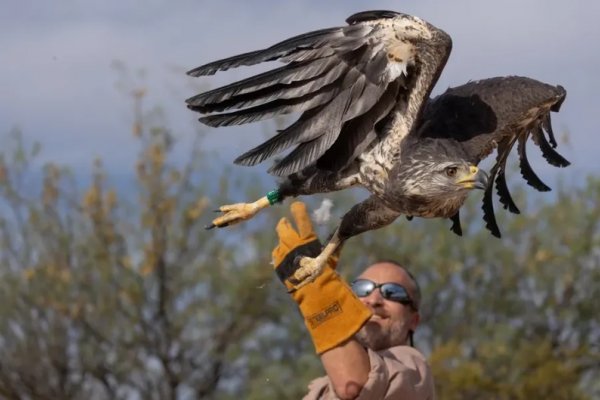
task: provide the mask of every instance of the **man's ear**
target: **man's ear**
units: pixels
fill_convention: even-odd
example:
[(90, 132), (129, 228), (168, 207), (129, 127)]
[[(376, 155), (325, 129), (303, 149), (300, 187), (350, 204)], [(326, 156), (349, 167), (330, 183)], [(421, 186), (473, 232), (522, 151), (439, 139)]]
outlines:
[(417, 310), (417, 312), (414, 312), (410, 320), (410, 330), (415, 331), (420, 321), (420, 314)]

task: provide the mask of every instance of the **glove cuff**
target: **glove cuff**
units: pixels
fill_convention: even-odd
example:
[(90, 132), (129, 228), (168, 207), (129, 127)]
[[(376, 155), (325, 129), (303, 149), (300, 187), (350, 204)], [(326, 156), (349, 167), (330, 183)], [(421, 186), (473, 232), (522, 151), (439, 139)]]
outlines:
[(307, 328), (311, 335), (316, 351), (319, 354), (338, 346), (352, 337), (372, 315), (371, 311), (356, 297), (349, 287), (331, 267), (327, 266), (322, 273), (311, 283), (304, 286), (291, 294), (298, 304), (305, 321)]

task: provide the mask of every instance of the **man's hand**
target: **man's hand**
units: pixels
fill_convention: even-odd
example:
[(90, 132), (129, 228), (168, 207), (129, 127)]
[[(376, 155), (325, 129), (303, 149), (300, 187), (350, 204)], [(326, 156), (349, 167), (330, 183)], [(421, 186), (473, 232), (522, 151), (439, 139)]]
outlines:
[[(272, 251), (273, 262), (278, 276), (290, 291), (293, 286), (289, 280), (294, 274), (298, 267), (298, 258), (304, 256), (315, 257), (321, 252), (321, 244), (315, 232), (305, 204), (297, 201), (291, 204), (290, 208), (294, 222), (297, 228), (295, 229), (287, 218), (282, 218), (276, 226), (276, 230), (279, 240), (279, 245)], [(339, 251), (327, 260), (327, 266), (332, 269), (336, 268), (339, 257)], [(299, 282), (293, 282), (295, 285)]]
[[(352, 337), (370, 317), (371, 313), (368, 309), (354, 294), (349, 287), (334, 270), (338, 257), (334, 255), (328, 259), (325, 269), (313, 282), (309, 283), (297, 290), (291, 292), (291, 296), (298, 304), (314, 343), (316, 350), (319, 354), (338, 346)], [(304, 203), (294, 202), (290, 207), (294, 221), (298, 228), (297, 231), (285, 217), (281, 219), (276, 228), (279, 239), (279, 243), (272, 253), (273, 259), (277, 274), (289, 290), (292, 286), (287, 280), (295, 271), (295, 258), (299, 256), (314, 256), (319, 254), (321, 247), (320, 243), (314, 231)]]

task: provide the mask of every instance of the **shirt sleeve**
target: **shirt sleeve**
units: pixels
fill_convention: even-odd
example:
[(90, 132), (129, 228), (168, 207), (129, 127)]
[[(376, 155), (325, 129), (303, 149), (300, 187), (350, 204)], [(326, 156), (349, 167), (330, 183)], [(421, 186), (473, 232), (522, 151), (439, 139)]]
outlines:
[[(368, 351), (371, 367), (368, 380), (356, 400), (389, 400), (393, 399), (412, 400), (435, 400), (435, 395), (432, 375), (428, 365), (422, 354), (412, 347), (406, 346), (399, 346), (380, 352)], [(333, 400), (338, 399), (327, 377), (320, 377), (309, 384), (309, 392), (305, 399)]]
[(406, 346), (398, 346), (378, 353), (368, 349), (371, 366), (369, 377), (357, 400), (392, 399), (415, 400), (431, 400), (435, 399), (432, 373), (422, 354), (412, 347)]

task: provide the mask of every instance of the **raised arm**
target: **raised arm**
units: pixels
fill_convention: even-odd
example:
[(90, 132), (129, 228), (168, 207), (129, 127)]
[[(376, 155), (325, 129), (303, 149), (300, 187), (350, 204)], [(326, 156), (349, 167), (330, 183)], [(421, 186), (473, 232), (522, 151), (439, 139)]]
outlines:
[(370, 369), (370, 363), (367, 351), (354, 339), (354, 335), (371, 316), (369, 309), (354, 295), (349, 286), (335, 271), (338, 255), (330, 257), (324, 270), (315, 280), (294, 291), (287, 279), (293, 275), (295, 266), (294, 259), (299, 256), (314, 256), (320, 253), (321, 247), (319, 240), (313, 230), (312, 225), (304, 204), (300, 202), (294, 202), (290, 207), (297, 230), (286, 218), (280, 219), (276, 229), (280, 242), (273, 252), (273, 259), (277, 274), (291, 292), (291, 296), (298, 305), (314, 344), (337, 396), (342, 399), (354, 399), (367, 381)]

